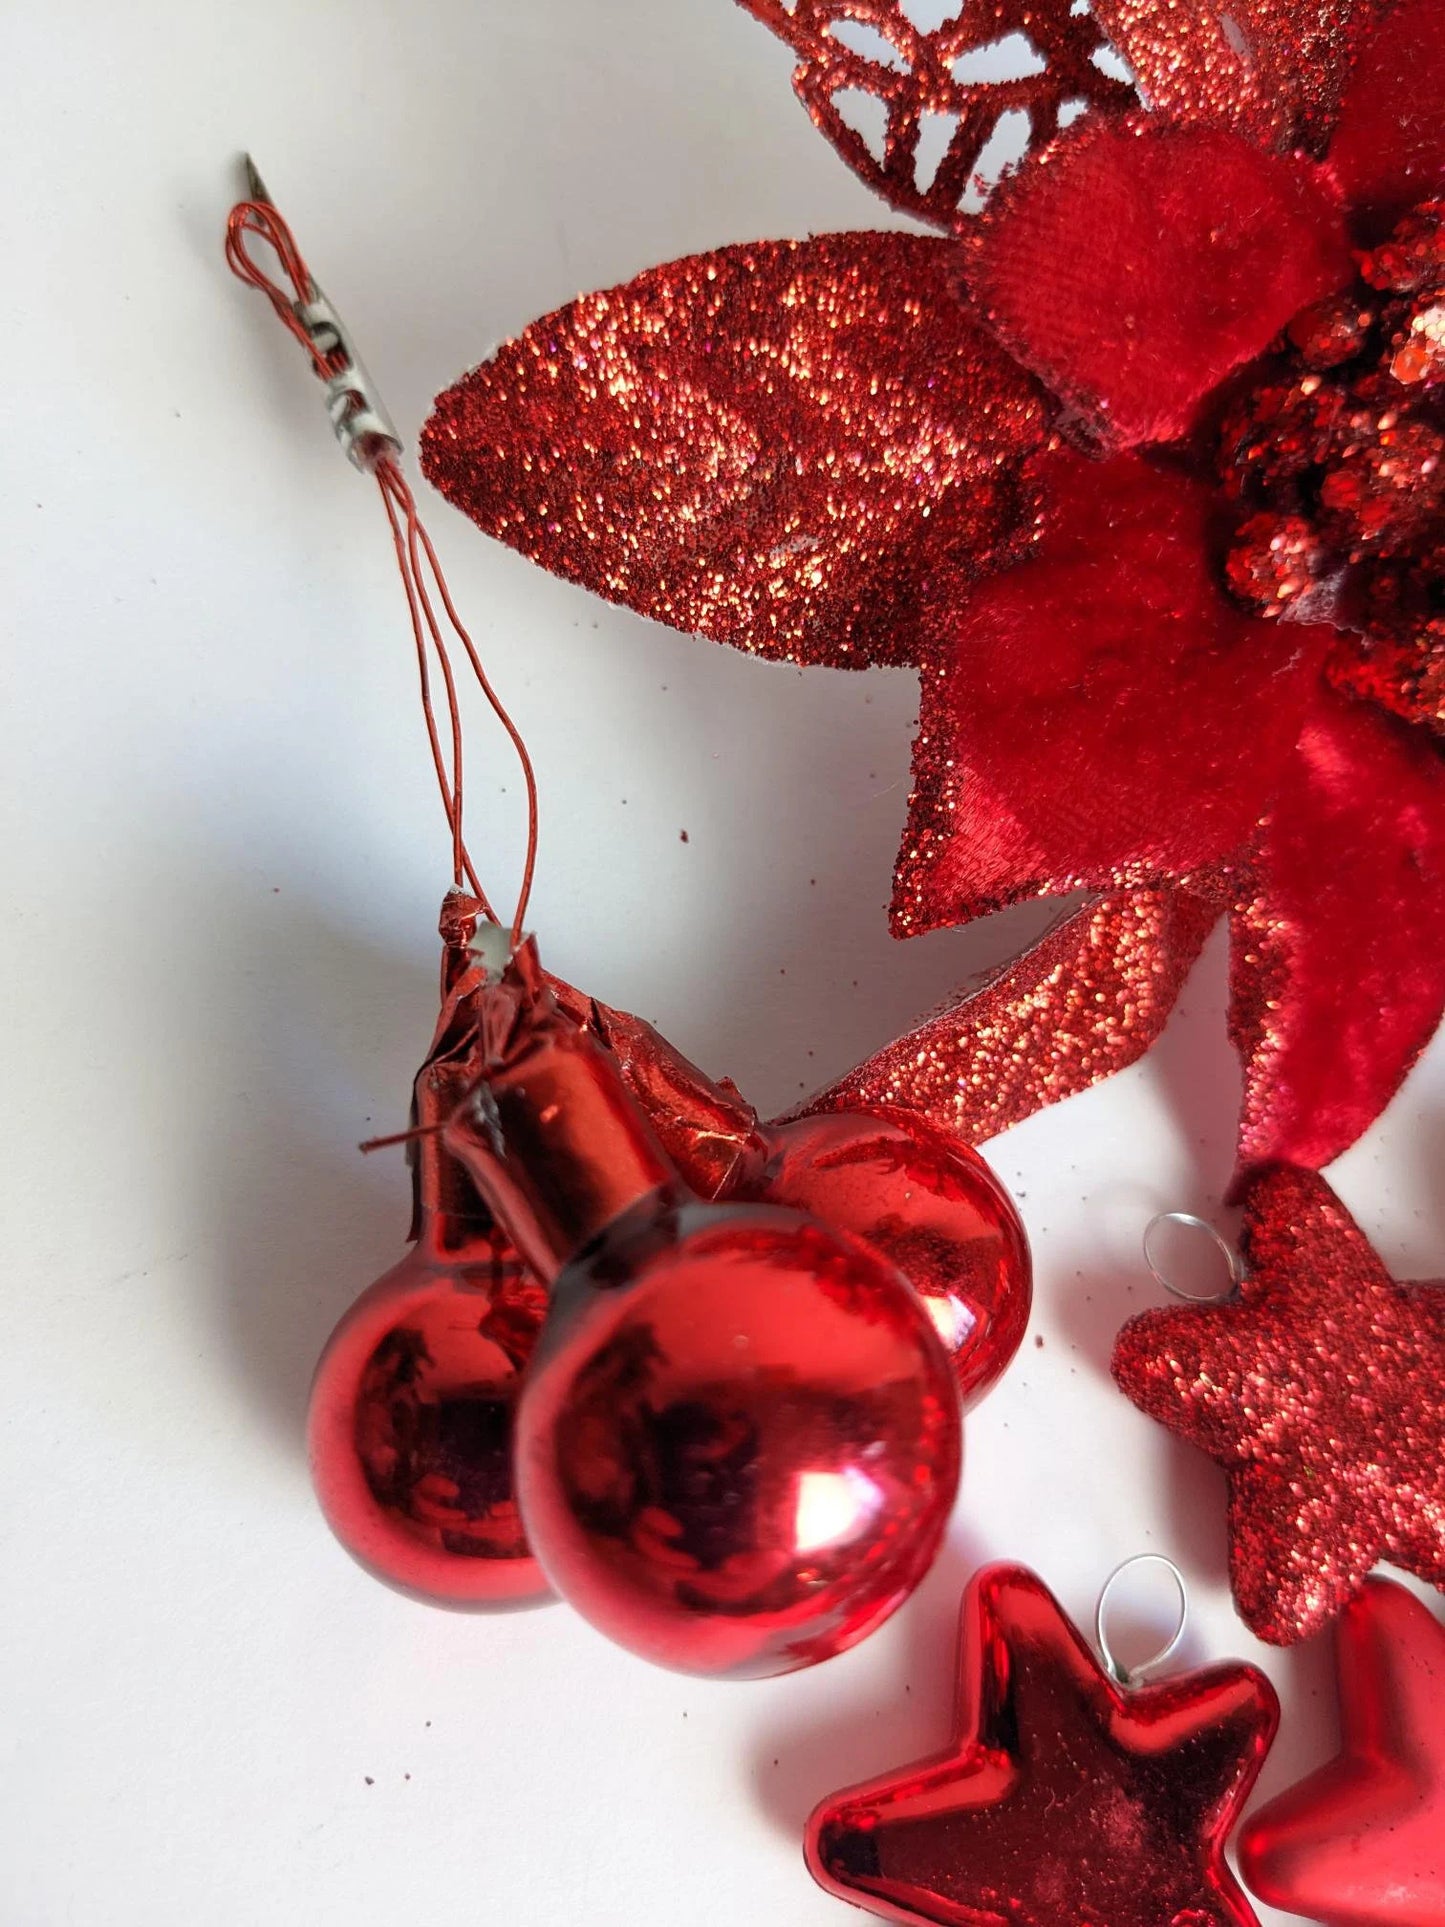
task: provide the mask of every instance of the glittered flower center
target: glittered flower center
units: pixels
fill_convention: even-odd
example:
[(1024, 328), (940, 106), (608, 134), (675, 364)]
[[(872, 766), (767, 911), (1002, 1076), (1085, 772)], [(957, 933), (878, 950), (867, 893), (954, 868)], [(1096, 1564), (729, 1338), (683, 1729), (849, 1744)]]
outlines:
[(1424, 203), (1405, 218), (1385, 244), (1359, 256), (1359, 280), (1350, 291), (1298, 314), (1275, 347), (1265, 376), (1226, 412), (1219, 440), (1218, 469), (1239, 514), (1224, 569), (1232, 592), (1264, 616), (1325, 611), (1352, 630), (1329, 667), (1332, 681), (1414, 720), (1441, 726), (1445, 715), (1445, 201)]

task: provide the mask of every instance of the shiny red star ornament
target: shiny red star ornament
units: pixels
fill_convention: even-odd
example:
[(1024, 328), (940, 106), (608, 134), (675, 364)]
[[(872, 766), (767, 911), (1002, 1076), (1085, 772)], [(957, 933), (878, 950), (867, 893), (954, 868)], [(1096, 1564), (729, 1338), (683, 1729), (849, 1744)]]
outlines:
[(1346, 1610), (1338, 1629), (1337, 1657), (1343, 1743), (1338, 1757), (1252, 1816), (1240, 1837), (1239, 1856), (1244, 1878), (1261, 1901), (1341, 1927), (1445, 1927), (1445, 1630), (1409, 1591), (1385, 1579), (1371, 1578)]
[(1270, 1683), (1251, 1666), (1232, 1662), (1132, 1690), (1115, 1685), (1039, 1578), (1023, 1567), (997, 1564), (975, 1575), (962, 1602), (957, 1738), (944, 1753), (824, 1800), (808, 1822), (805, 1852), (816, 1880), (838, 1896), (893, 1920), (953, 1927), (1052, 1927), (1063, 1921), (1107, 1921), (1110, 1927), (1161, 1927), (1161, 1923), (1250, 1927), (1257, 1917), (1225, 1864), (1224, 1847), (1269, 1749), (1279, 1715)]
[(1276, 1166), (1255, 1175), (1246, 1188), (1243, 1246), (1248, 1272), (1236, 1295), (1221, 1304), (1149, 1310), (1124, 1326), (1112, 1360), (1115, 1379), (1136, 1406), (1223, 1464), (1228, 1476), (1231, 1578), (1239, 1611), (1259, 1638), (1282, 1646), (1311, 1635), (1340, 1613), (1381, 1559), (1445, 1585), (1445, 1290), (1440, 1284), (1396, 1283), (1329, 1185), (1314, 1172)]

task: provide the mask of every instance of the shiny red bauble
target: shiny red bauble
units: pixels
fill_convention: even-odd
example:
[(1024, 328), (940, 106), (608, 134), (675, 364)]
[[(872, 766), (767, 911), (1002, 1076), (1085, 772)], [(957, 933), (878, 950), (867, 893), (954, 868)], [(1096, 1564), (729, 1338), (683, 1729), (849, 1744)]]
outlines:
[(546, 1313), (547, 1292), (502, 1236), (463, 1168), (443, 1149), (439, 1126), (475, 1081), (484, 976), (469, 948), (482, 909), (475, 899), (453, 891), (442, 908), (442, 1005), (431, 1049), (414, 1082), (414, 1113), (419, 1132), (410, 1146), (413, 1187), (412, 1250), (365, 1292), (336, 1326), (316, 1368), (307, 1420), (312, 1481), (327, 1521), (344, 1547), (374, 1575), (429, 1602), (481, 1610), (534, 1603), (552, 1596), (525, 1538), (515, 1494), (513, 1440), (515, 1402)]
[[(637, 1379), (639, 1406), (615, 1411), (622, 1429), (591, 1466), (609, 1489), (632, 1477), (640, 1523), (583, 1523), (613, 1537), (585, 1577), (558, 1581), (600, 1625), (672, 1664), (709, 1672), (776, 1672), (843, 1649), (903, 1599), (933, 1556), (958, 1471), (958, 1396), (971, 1405), (1010, 1361), (1030, 1307), (1028, 1250), (1015, 1208), (978, 1154), (903, 1110), (826, 1114), (766, 1126), (731, 1084), (710, 1081), (647, 1025), (542, 976), (529, 949), (528, 984), (492, 985), (471, 946), (481, 906), (457, 892), (443, 906), (443, 1004), (435, 1041), (415, 1087), (413, 1252), (366, 1292), (336, 1328), (316, 1372), (308, 1425), (316, 1493), (338, 1539), (372, 1572), (406, 1591), (444, 1605), (492, 1609), (552, 1596), (524, 1525), (514, 1447), (518, 1404), (547, 1311), (549, 1282), (586, 1226), (595, 1229), (651, 1189), (684, 1207), (689, 1239), (704, 1199), (735, 1208), (720, 1224), (793, 1224), (803, 1212), (834, 1254), (810, 1286), (793, 1279), (754, 1337), (736, 1321), (669, 1353), (681, 1376)], [(509, 1101), (511, 1133), (500, 1212), (477, 1171), (496, 1173), (500, 1140), (462, 1124), (456, 1154), (439, 1129), (488, 1078), (505, 1091), (518, 1052), (531, 1066)], [(601, 1328), (592, 1316), (579, 1325), (575, 1266), (542, 1354), (551, 1385)], [(706, 1267), (721, 1318), (723, 1279), (768, 1277), (759, 1307), (788, 1263), (710, 1248)], [(737, 1404), (720, 1393), (743, 1350), (748, 1368)], [(561, 1069), (553, 1100), (537, 1107), (525, 1090)], [(696, 1487), (701, 1510), (690, 1524), (668, 1505)], [(648, 1248), (649, 1279), (682, 1263)], [(938, 1379), (939, 1347), (952, 1363), (953, 1397)], [(842, 1304), (863, 1320), (845, 1345)], [(540, 1193), (559, 1221), (530, 1221)], [(652, 1631), (685, 1598), (681, 1624)], [(563, 1426), (576, 1469), (580, 1434)], [(733, 1624), (704, 1626), (714, 1606)]]
[(730, 1193), (792, 1206), (864, 1239), (902, 1273), (922, 1300), (952, 1361), (965, 1411), (978, 1402), (1003, 1373), (1021, 1344), (1031, 1308), (1031, 1266), (1027, 1241), (1017, 1208), (978, 1152), (904, 1111), (880, 1110), (811, 1115), (762, 1130), (766, 1161)]
[(545, 1293), (515, 1261), (493, 1255), (482, 1236), (468, 1252), (441, 1253), (420, 1244), (363, 1294), (334, 1330), (316, 1370), (309, 1408), (308, 1445), (314, 1488), (329, 1524), (342, 1544), (374, 1575), (428, 1601), (463, 1608), (492, 1608), (535, 1603), (551, 1593), (525, 1538), (513, 1486), (513, 1424), (517, 1395), (545, 1313)]
[(711, 1080), (643, 1020), (587, 999), (553, 980), (553, 989), (574, 1018), (589, 1025), (610, 1050), (682, 1176), (704, 1198), (789, 1204), (865, 1239), (896, 1266), (925, 1301), (954, 1367), (966, 1410), (999, 1379), (1021, 1344), (1031, 1307), (1031, 1268), (1027, 1239), (1016, 1207), (983, 1158), (972, 1147), (898, 1106), (807, 1114), (767, 1125), (731, 1082)]
[(659, 1196), (644, 1203), (557, 1277), (551, 1314), (518, 1408), (518, 1490), (531, 1544), (556, 1589), (601, 1632), (657, 1664), (719, 1677), (761, 1677), (811, 1665), (856, 1643), (905, 1600), (933, 1561), (954, 1499), (961, 1459), (959, 1408), (948, 1360), (924, 1310), (894, 1269), (865, 1247), (800, 1214), (768, 1206), (712, 1206)]

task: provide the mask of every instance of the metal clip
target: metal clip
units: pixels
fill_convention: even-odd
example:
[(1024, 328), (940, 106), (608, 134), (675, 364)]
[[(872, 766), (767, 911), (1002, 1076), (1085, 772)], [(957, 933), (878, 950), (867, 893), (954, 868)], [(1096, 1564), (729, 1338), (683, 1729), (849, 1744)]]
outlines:
[[(292, 311), (318, 354), (339, 365), (324, 382), (327, 410), (336, 438), (354, 466), (369, 474), (385, 454), (400, 458), (405, 446), (341, 317), (312, 276), (308, 278), (306, 298), (291, 303)], [(274, 208), (274, 202), (249, 153), (242, 158), (248, 196), (254, 202)]]
[(327, 410), (337, 439), (353, 465), (365, 472), (371, 472), (383, 448), (399, 458), (403, 451), (403, 442), (335, 308), (313, 280), (308, 301), (294, 305), (297, 318), (318, 351), (330, 358), (340, 356), (342, 364), (326, 381)]

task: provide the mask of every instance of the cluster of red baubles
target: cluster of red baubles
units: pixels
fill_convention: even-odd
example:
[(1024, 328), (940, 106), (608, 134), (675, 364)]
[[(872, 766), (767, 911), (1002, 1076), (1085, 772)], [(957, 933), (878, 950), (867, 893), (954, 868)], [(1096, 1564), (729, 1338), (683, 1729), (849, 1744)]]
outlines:
[(910, 1594), (937, 1552), (960, 1475), (962, 1409), (995, 1381), (1020, 1342), (1031, 1298), (1027, 1248), (1018, 1214), (983, 1160), (916, 1117), (883, 1111), (832, 1114), (765, 1126), (732, 1086), (710, 1082), (648, 1027), (543, 977), (529, 942), (497, 973), (470, 948), (477, 907), (453, 896), (445, 916), (444, 1006), (435, 1043), (416, 1085), (414, 1248), (341, 1321), (318, 1367), (309, 1422), (313, 1475), (329, 1521), (347, 1548), (383, 1579), (441, 1603), (489, 1608), (561, 1594), (610, 1637), (660, 1663), (721, 1676), (759, 1676), (813, 1664), (862, 1638)]
[(1400, 687), (1402, 668), (1408, 668), (1409, 721), (1437, 721), (1445, 703), (1445, 202), (1428, 202), (1411, 212), (1384, 244), (1360, 256), (1357, 288), (1304, 311), (1290, 324), (1265, 377), (1226, 410), (1218, 455), (1221, 478), (1244, 514), (1225, 565), (1232, 590), (1268, 617), (1309, 606), (1310, 596), (1325, 593), (1357, 637), (1344, 643), (1330, 669), (1334, 680), (1355, 693), (1372, 696)]

